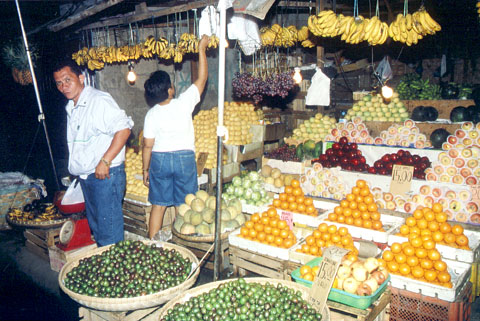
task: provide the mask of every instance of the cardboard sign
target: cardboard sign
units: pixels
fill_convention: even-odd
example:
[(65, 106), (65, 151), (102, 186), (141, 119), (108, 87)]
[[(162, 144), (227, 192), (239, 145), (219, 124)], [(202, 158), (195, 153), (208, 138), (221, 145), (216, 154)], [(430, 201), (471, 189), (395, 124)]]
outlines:
[(413, 166), (399, 165), (394, 165), (392, 172), (392, 179), (390, 183), (390, 193), (397, 195), (406, 195), (406, 193), (410, 191), (412, 178), (413, 178), (414, 168)]
[(313, 306), (320, 312), (322, 312), (326, 303), (330, 291), (342, 258), (349, 250), (344, 249), (333, 246), (330, 246), (324, 251), (323, 258), (319, 266), (319, 270), (312, 285), (308, 301)]
[(208, 156), (208, 153), (206, 152), (200, 152), (197, 159), (197, 176), (199, 176), (202, 174), (205, 167)]
[(293, 213), (291, 212), (285, 211), (281, 211), (281, 212), (280, 216), (281, 220), (285, 220), (290, 228), (291, 229), (293, 229)]
[(480, 203), (480, 185), (471, 185), (470, 187), (472, 195), (472, 201), (478, 203)]

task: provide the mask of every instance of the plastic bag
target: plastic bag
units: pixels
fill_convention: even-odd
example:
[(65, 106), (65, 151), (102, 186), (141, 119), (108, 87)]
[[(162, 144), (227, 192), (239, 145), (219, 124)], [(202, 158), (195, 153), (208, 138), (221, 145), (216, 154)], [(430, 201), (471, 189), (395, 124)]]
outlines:
[(254, 18), (240, 14), (234, 14), (231, 19), (227, 26), (229, 39), (237, 39), (244, 54), (247, 55), (252, 55), (257, 50), (261, 47), (261, 42), (259, 30), (257, 23)]
[(84, 198), (82, 189), (80, 183), (77, 179), (74, 179), (74, 180), (69, 186), (62, 199), (61, 204), (64, 205), (69, 205), (73, 204), (84, 203)]
[(383, 82), (389, 79), (393, 76), (393, 73), (390, 64), (388, 60), (388, 56), (385, 56), (380, 62), (377, 67), (375, 71), (381, 78)]
[(205, 35), (210, 36), (214, 34), (219, 35), (218, 33), (220, 20), (216, 8), (213, 6), (207, 6), (201, 13), (201, 17), (199, 20), (199, 36)]
[(328, 77), (322, 72), (320, 68), (316, 68), (316, 72), (312, 78), (310, 86), (307, 91), (306, 101), (306, 105), (317, 105), (326, 106), (330, 105), (330, 85), (331, 81), (329, 77)]

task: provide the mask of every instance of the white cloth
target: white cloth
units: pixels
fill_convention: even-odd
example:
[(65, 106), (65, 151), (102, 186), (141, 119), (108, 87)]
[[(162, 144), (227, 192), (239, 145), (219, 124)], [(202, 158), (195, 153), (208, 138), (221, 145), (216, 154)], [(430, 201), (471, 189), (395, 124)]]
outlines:
[[(80, 96), (76, 107), (71, 99), (66, 106), (67, 116), (67, 142), (70, 156), (68, 167), (70, 173), (84, 177), (89, 174), (94, 173), (96, 167), (107, 150), (110, 146), (116, 132), (127, 128), (131, 129), (134, 125), (133, 121), (117, 104), (110, 94), (101, 91), (89, 86), (85, 86)], [(125, 158), (125, 146), (112, 161), (112, 167), (117, 166), (124, 162)]]
[(328, 77), (322, 72), (320, 68), (316, 68), (316, 72), (312, 78), (310, 86), (307, 91), (306, 101), (306, 105), (311, 105), (330, 106), (330, 85), (331, 81), (329, 77)]
[(144, 138), (155, 139), (152, 152), (165, 152), (183, 150), (195, 150), (194, 141), (194, 130), (192, 118), (192, 114), (196, 105), (200, 100), (200, 95), (197, 86), (193, 84), (176, 99), (172, 99), (168, 105), (156, 105), (149, 110), (145, 117), (143, 134)]
[(210, 36), (214, 34), (219, 35), (220, 21), (219, 14), (214, 6), (208, 6), (202, 10), (198, 25), (199, 27), (199, 33), (200, 37), (204, 35)]

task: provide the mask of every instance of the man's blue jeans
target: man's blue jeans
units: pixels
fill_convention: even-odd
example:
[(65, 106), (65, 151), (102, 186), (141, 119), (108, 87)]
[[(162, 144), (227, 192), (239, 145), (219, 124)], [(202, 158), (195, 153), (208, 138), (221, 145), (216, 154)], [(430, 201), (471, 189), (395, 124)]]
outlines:
[(124, 225), (122, 207), (122, 203), (126, 186), (126, 177), (124, 165), (122, 165), (110, 168), (110, 177), (103, 180), (95, 178), (95, 173), (90, 174), (86, 179), (79, 179), (80, 181), (85, 201), (87, 219), (90, 227), (98, 246), (103, 246), (116, 243), (124, 239)]

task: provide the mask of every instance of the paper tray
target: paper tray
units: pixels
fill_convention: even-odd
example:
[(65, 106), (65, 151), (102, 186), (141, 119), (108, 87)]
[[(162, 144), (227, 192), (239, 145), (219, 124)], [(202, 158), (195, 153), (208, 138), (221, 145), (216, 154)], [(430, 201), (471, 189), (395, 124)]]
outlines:
[(449, 260), (443, 260), (447, 263), (449, 275), (451, 275), (453, 287), (449, 288), (401, 276), (394, 274), (390, 274), (391, 278), (390, 283), (391, 286), (401, 289), (431, 297), (437, 297), (438, 299), (450, 302), (454, 302), (461, 291), (465, 283), (468, 282), (471, 276), (471, 265), (466, 263)]
[(322, 214), (322, 220), (329, 224), (333, 224), (339, 227), (347, 227), (352, 237), (374, 242), (387, 244), (389, 236), (394, 230), (398, 228), (404, 223), (405, 219), (400, 217), (393, 216), (384, 214), (381, 214), (381, 219), (383, 227), (385, 230), (385, 232), (359, 227), (352, 225), (344, 224), (336, 222), (326, 221), (328, 214)]
[(230, 233), (228, 238), (229, 244), (234, 246), (248, 250), (254, 252), (274, 257), (285, 260), (289, 260), (289, 249), (280, 248), (258, 242), (254, 241), (248, 240), (239, 236), (240, 232), (240, 228)]
[(245, 213), (252, 214), (257, 213), (261, 213), (268, 210), (269, 207), (268, 204), (263, 205), (259, 206), (248, 204), (245, 201), (241, 200), (242, 206), (242, 212)]
[[(480, 233), (474, 231), (468, 230), (464, 230), (464, 233), (467, 237), (469, 241), (469, 245), (472, 250), (468, 250), (460, 249), (445, 245), (437, 244), (436, 247), (441, 254), (442, 258), (449, 259), (461, 262), (470, 263), (476, 262), (480, 256)], [(388, 237), (388, 244), (389, 246), (395, 242), (401, 243), (409, 241), (406, 237), (394, 235), (399, 232), (399, 228), (396, 228)]]

